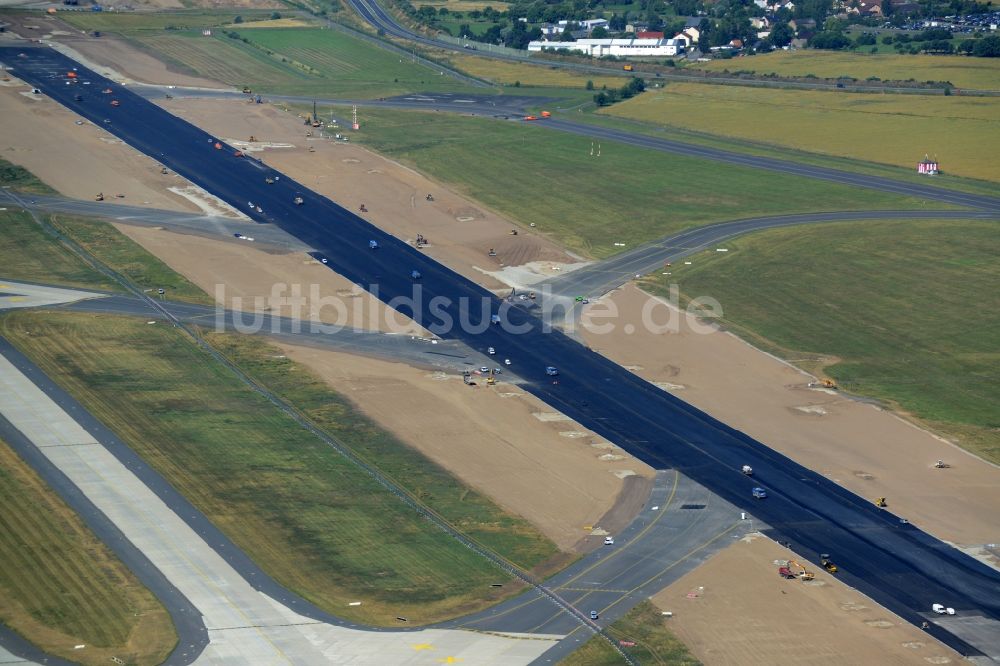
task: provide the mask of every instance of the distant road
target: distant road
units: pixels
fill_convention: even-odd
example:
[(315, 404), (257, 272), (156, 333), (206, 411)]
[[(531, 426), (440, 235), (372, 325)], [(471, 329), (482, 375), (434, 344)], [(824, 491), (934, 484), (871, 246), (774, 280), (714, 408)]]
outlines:
[[(650, 76), (649, 72), (638, 71), (627, 73), (622, 70), (620, 62), (605, 66), (548, 58), (532, 57), (527, 51), (512, 54), (513, 49), (493, 49), (491, 45), (468, 40), (469, 48), (439, 38), (429, 37), (414, 31), (398, 23), (393, 15), (382, 7), (377, 0), (347, 0), (348, 4), (369, 24), (388, 35), (427, 46), (492, 59), (527, 63), (541, 67), (550, 67), (606, 76), (618, 76), (627, 77), (643, 75)], [(765, 79), (747, 79), (717, 76), (704, 78), (686, 75), (654, 72), (653, 76), (658, 79), (671, 81), (756, 87), (801, 89), (806, 90), (828, 90), (832, 92), (888, 93), (930, 95), (944, 95), (944, 89), (894, 86), (853, 85), (849, 82), (821, 81), (814, 82)], [(1000, 91), (974, 91), (979, 94), (997, 95)]]

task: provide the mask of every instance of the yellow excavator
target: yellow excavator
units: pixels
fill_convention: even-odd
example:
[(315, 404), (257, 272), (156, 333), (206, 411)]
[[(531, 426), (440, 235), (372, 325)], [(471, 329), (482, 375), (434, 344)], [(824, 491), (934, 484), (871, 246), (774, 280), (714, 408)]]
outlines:
[(798, 569), (797, 575), (800, 580), (805, 581), (809, 581), (814, 579), (814, 574), (808, 571), (804, 565), (794, 560), (790, 560), (789, 565)]
[(830, 573), (837, 573), (839, 569), (832, 561), (829, 554), (823, 553), (820, 557), (820, 562), (824, 569)]
[(875, 500), (875, 505), (880, 508), (883, 508), (887, 507), (887, 502), (885, 497), (877, 497)]

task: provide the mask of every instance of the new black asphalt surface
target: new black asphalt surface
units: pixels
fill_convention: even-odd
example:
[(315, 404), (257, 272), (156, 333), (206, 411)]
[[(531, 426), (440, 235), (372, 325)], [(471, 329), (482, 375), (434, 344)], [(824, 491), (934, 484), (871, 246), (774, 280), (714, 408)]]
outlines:
[[(774, 535), (817, 564), (821, 552), (831, 553), (845, 581), (912, 623), (931, 620), (930, 633), (965, 654), (981, 654), (980, 644), (970, 645), (927, 615), (932, 603), (944, 603), (965, 615), (1000, 621), (1000, 574), (887, 512), (639, 378), (560, 333), (547, 330), (531, 313), (505, 304), (486, 291), (352, 213), (285, 177), (270, 187), (263, 183), (269, 167), (235, 155), (232, 147), (215, 148), (216, 138), (80, 66), (78, 76), (114, 91), (111, 95), (89, 93), (81, 103), (73, 99), (80, 85), (66, 85), (64, 74), (77, 64), (48, 49), (33, 49), (18, 58), (18, 49), (0, 49), (0, 59), (14, 68), (12, 72), (208, 191), (237, 207), (252, 199), (264, 209), (256, 217), (278, 225), (318, 251), (316, 257), (442, 337), (461, 340), (474, 349), (494, 346), (500, 355), (511, 358), (525, 390), (659, 470), (673, 468), (770, 525)], [(996, 208), (995, 199), (771, 160), (774, 169), (867, 186), (881, 182), (887, 191), (899, 191), (935, 200)], [(767, 487), (768, 499), (753, 500), (750, 488)], [(742, 464), (751, 464), (758, 474), (752, 480), (739, 473)], [(729, 154), (727, 159), (750, 160), (760, 169), (761, 159)], [(559, 366), (561, 374), (556, 379), (545, 373), (546, 366)], [(302, 207), (291, 203), (297, 193), (306, 199)], [(1000, 659), (996, 645), (981, 647)], [(502, 325), (490, 325), (492, 314), (499, 315)], [(371, 239), (379, 241), (380, 249), (368, 250)], [(111, 98), (121, 101), (118, 107), (109, 106)]]

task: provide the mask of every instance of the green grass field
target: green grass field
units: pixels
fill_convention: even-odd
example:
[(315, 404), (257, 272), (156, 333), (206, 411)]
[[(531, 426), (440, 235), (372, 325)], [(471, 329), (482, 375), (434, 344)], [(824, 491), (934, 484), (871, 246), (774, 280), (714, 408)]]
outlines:
[(11, 211), (0, 211), (0, 225), (3, 231), (4, 242), (0, 244), (0, 278), (54, 284), (66, 286), (114, 290), (119, 288), (115, 283), (84, 263), (80, 257), (46, 233), (32, 218), (28, 213)]
[(545, 130), (537, 126), (429, 113), (366, 110), (364, 129), (353, 138), (377, 151), (404, 162), (522, 223), (537, 223), (537, 229), (574, 251), (601, 259), (624, 249), (613, 244), (622, 241), (628, 247), (705, 223), (767, 213), (826, 210), (913, 207), (921, 204), (911, 199), (668, 154), (612, 143), (602, 143), (600, 157), (590, 155), (591, 141), (583, 137)]
[(992, 59), (955, 56), (876, 54), (840, 52), (805, 49), (794, 51), (779, 51), (751, 57), (697, 64), (709, 70), (751, 71), (761, 74), (774, 73), (785, 76), (805, 76), (809, 74), (822, 78), (850, 77), (864, 79), (875, 76), (885, 80), (947, 81), (960, 88), (1000, 90), (1000, 65)]
[(692, 258), (693, 265), (674, 268), (671, 278), (649, 278), (648, 287), (665, 293), (668, 279), (677, 282), (685, 296), (713, 296), (724, 308), (724, 325), (750, 341), (815, 371), (831, 358), (840, 359), (823, 370), (848, 392), (874, 397), (898, 407), (991, 462), (1000, 463), (1000, 423), (996, 407), (1000, 399), (1000, 293), (996, 287), (1000, 279), (1000, 227), (996, 221), (937, 221), (914, 220), (840, 223), (760, 232), (728, 243), (730, 251), (724, 255), (712, 252)]
[(996, 160), (993, 138), (1000, 137), (1000, 99), (983, 97), (919, 97), (757, 89), (696, 84), (672, 84), (607, 109), (606, 114), (807, 151), (911, 168), (927, 154), (936, 155), (947, 174), (1000, 182), (1000, 161)]
[[(634, 647), (624, 647), (625, 651), (640, 664), (668, 664), (672, 666), (696, 666), (701, 663), (692, 656), (684, 645), (669, 630), (659, 610), (648, 600), (640, 603), (620, 619), (609, 626), (606, 631), (616, 640), (634, 643)], [(602, 637), (595, 636), (560, 662), (560, 666), (617, 666), (622, 663), (622, 658)]]
[(55, 194), (55, 191), (36, 177), (29, 171), (0, 158), (0, 186), (5, 187), (9, 187), (20, 192), (39, 194)]
[[(516, 588), (492, 589), (490, 583), (510, 583), (510, 578), (423, 519), (377, 483), (238, 380), (172, 328), (129, 318), (23, 311), (0, 317), (0, 331), (148, 461), (268, 572), (285, 585), (339, 616), (375, 624), (396, 624), (396, 615), (407, 616), (412, 624), (422, 624), (478, 609)], [(352, 445), (378, 453), (378, 463), (403, 475), (408, 466), (424, 465), (413, 477), (427, 484), (422, 500), (464, 530), (507, 550), (503, 553), (526, 568), (535, 566), (555, 548), (523, 523), (513, 519), (386, 436), (374, 443), (375, 427), (345, 410), (344, 404), (307, 385), (308, 410), (353, 435)], [(278, 353), (247, 340), (257, 372), (268, 374), (261, 364)], [(293, 373), (309, 374), (281, 363), (270, 379)], [(284, 391), (296, 392), (294, 378), (285, 377)], [(514, 534), (498, 535), (507, 526), (516, 527)], [(364, 602), (359, 608), (346, 605), (355, 599)]]
[(133, 241), (119, 232), (109, 223), (94, 219), (58, 214), (49, 217), (52, 224), (64, 234), (72, 239), (103, 264), (125, 277), (137, 287), (148, 289), (164, 288), (169, 299), (214, 305), (214, 300), (199, 288)]
[[(160, 603), (9, 446), (0, 440), (0, 563), (0, 622), (51, 654), (87, 665), (108, 664), (113, 656), (132, 664), (152, 665), (161, 663), (178, 640), (170, 618)], [(80, 651), (72, 648), (80, 643), (88, 646)]]
[(220, 32), (209, 38), (190, 32), (159, 33), (133, 40), (134, 44), (193, 73), (238, 87), (249, 84), (253, 89), (276, 94), (311, 94), (319, 96), (347, 96), (370, 97), (389, 96), (416, 91), (464, 90), (453, 78), (337, 31), (314, 28), (260, 28), (240, 31), (238, 26), (232, 26), (248, 43), (228, 37)]

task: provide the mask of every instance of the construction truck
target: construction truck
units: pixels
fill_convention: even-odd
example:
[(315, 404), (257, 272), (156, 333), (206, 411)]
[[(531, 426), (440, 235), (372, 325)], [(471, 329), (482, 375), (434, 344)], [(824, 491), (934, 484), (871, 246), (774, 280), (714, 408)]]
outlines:
[(627, 64), (623, 65), (623, 70), (626, 71), (630, 72), (634, 70), (634, 66), (631, 64)]
[(887, 506), (887, 502), (885, 497), (877, 497), (875, 500), (875, 505), (880, 508), (884, 508)]
[(820, 563), (823, 568), (830, 573), (837, 573), (839, 569), (836, 564), (834, 564), (830, 558), (830, 555), (825, 553), (820, 555)]
[(248, 86), (244, 86), (242, 89), (242, 93), (247, 94), (252, 94), (252, 91)]
[(787, 565), (785, 566), (778, 566), (778, 573), (780, 577), (787, 579), (792, 579), (796, 578), (796, 576)]
[(99, 201), (104, 201), (104, 197), (103, 193), (98, 193), (95, 198), (96, 201), (101, 202)]
[(742, 474), (743, 474), (747, 476), (752, 476), (753, 474), (753, 468), (749, 465), (743, 465), (741, 469)]
[(305, 202), (304, 201), (303, 197), (299, 196), (295, 196), (292, 202), (296, 205), (301, 205)]

